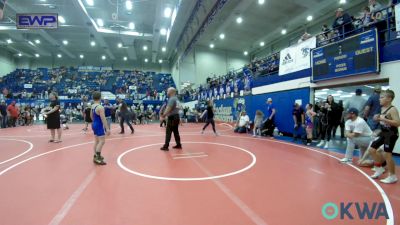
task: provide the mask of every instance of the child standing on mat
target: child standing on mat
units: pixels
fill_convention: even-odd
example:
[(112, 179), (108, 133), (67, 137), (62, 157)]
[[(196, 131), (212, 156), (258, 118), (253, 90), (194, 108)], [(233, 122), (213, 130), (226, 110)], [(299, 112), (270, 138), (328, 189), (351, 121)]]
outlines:
[[(395, 173), (395, 163), (392, 156), (392, 153), (399, 135), (398, 127), (400, 126), (400, 122), (399, 113), (396, 107), (392, 106), (392, 102), (395, 96), (394, 92), (391, 90), (387, 90), (382, 92), (379, 99), (381, 107), (381, 113), (374, 116), (374, 120), (380, 123), (381, 127), (381, 131), (376, 140), (372, 142), (369, 151), (374, 160), (375, 168), (375, 173), (371, 177), (375, 179), (382, 175), (385, 171), (385, 170), (382, 164), (386, 159), (386, 161), (389, 172), (388, 176), (380, 181), (387, 184), (396, 183), (398, 179)], [(383, 144), (384, 152), (384, 157), (377, 153), (377, 149)]]
[(108, 124), (105, 116), (105, 112), (104, 108), (101, 104), (101, 93), (97, 91), (93, 92), (93, 96), (94, 103), (91, 107), (91, 112), (90, 116), (93, 122), (92, 123), (92, 129), (94, 133), (95, 137), (94, 150), (94, 155), (93, 162), (99, 165), (106, 165), (106, 163), (103, 156), (101, 156), (101, 150), (105, 143), (105, 134), (110, 135), (110, 128)]
[(84, 117), (85, 123), (85, 128), (82, 130), (86, 132), (88, 129), (89, 124), (92, 123), (92, 119), (90, 115), (91, 113), (91, 105), (92, 104), (88, 103), (87, 102), (86, 107), (84, 110), (85, 119)]
[(201, 133), (204, 134), (204, 131), (211, 122), (212, 128), (213, 130), (215, 135), (218, 136), (218, 133), (217, 133), (215, 128), (214, 113), (213, 103), (211, 99), (210, 101), (208, 101), (207, 107), (206, 109), (201, 116), (202, 117), (204, 117), (206, 114), (206, 123), (204, 127), (203, 128)]
[(254, 120), (253, 137), (260, 136), (261, 136), (261, 131), (263, 123), (262, 123), (264, 119), (264, 115), (262, 111), (261, 110), (257, 110), (256, 113)]
[(313, 110), (313, 106), (310, 102), (306, 107), (305, 120), (305, 124), (307, 136), (307, 140), (306, 145), (310, 146), (312, 142), (313, 136), (313, 131), (314, 127), (313, 120), (314, 122), (314, 117), (316, 114)]

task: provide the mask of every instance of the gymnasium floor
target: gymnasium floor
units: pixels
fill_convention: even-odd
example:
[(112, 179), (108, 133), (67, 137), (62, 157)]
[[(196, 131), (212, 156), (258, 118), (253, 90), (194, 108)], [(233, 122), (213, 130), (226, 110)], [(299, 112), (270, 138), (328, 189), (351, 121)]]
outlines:
[[(184, 150), (159, 151), (163, 143), (165, 130), (156, 124), (135, 126), (135, 134), (119, 135), (117, 125), (113, 125), (112, 135), (107, 139), (103, 154), (109, 165), (97, 166), (92, 163), (93, 152), (92, 147), (93, 136), (91, 132), (84, 134), (81, 130), (83, 125), (73, 124), (70, 130), (63, 131), (63, 143), (48, 143), (49, 135), (44, 125), (0, 130), (0, 225), (38, 225), (49, 224), (94, 225), (243, 225), (257, 224), (280, 225), (361, 224), (399, 224), (400, 208), (400, 184), (388, 185), (369, 179), (372, 170), (339, 163), (342, 154), (281, 141), (234, 134), (229, 124), (218, 124), (217, 128), (221, 134), (218, 138), (212, 135), (210, 126), (208, 133), (200, 135), (201, 124), (186, 124), (180, 128)], [(322, 207), (329, 202), (337, 204), (351, 202), (365, 204), (384, 203), (389, 217), (387, 221), (383, 216), (376, 219), (360, 219), (354, 205), (349, 209), (355, 219), (340, 218), (341, 212), (335, 219), (327, 220), (322, 214)]]

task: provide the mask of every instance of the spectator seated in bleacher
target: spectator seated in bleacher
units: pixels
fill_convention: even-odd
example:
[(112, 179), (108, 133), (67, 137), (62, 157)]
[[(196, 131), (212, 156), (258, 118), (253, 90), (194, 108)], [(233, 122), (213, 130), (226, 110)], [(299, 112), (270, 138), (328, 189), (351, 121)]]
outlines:
[(305, 31), (305, 32), (298, 41), (298, 43), (300, 43), (305, 41), (311, 38), (312, 36), (313, 38), (313, 36)]

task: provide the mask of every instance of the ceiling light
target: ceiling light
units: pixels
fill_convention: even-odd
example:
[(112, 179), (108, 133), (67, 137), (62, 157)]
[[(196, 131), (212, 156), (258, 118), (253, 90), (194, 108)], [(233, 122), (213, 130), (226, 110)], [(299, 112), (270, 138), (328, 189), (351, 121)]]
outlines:
[(281, 34), (284, 35), (288, 32), (287, 31), (286, 29), (282, 29)]
[(164, 9), (164, 17), (169, 18), (170, 17), (172, 13), (172, 9), (168, 7)]
[(82, 55), (78, 56), (82, 59), (84, 58), (84, 55), (80, 54)]
[(63, 24), (66, 22), (63, 16), (58, 16), (58, 21)]
[(35, 57), (38, 58), (41, 56), (39, 54), (35, 54)]
[(214, 48), (215, 47), (213, 43), (212, 42), (209, 46), (210, 48)]
[(123, 59), (124, 61), (128, 61), (126, 60), (129, 58), (125, 57)]
[(362, 97), (366, 97), (368, 95), (366, 94), (362, 94)]
[(325, 95), (328, 93), (325, 91), (319, 91), (314, 94), (319, 96), (320, 95)]
[(338, 90), (337, 93), (343, 93), (343, 91), (342, 90)]
[(246, 57), (248, 55), (248, 51), (244, 51), (243, 53)]
[(162, 52), (166, 52), (166, 47), (162, 47)]
[(129, 29), (134, 30), (135, 28), (135, 24), (132, 22), (130, 22), (128, 26), (129, 26)]
[(132, 10), (133, 6), (132, 1), (130, 0), (126, 0), (126, 4), (125, 5), (127, 10)]
[(325, 88), (326, 89), (322, 89), (322, 91), (329, 91), (329, 89)]
[(104, 54), (102, 57), (102, 60), (105, 60), (106, 58), (106, 56)]
[(260, 42), (260, 46), (263, 47), (265, 44), (265, 42)]
[(13, 43), (14, 42), (10, 39), (8, 39), (5, 41), (9, 44)]
[(221, 33), (219, 36), (219, 37), (221, 40), (225, 38), (225, 34)]
[(104, 25), (104, 23), (102, 19), (97, 19), (97, 23), (99, 27), (103, 27)]
[(94, 5), (94, 0), (86, 0), (87, 5), (92, 6)]
[(42, 2), (46, 2), (46, 0), (39, 0)]
[(144, 61), (147, 63), (148, 61), (148, 59), (146, 57)]
[(92, 47), (96, 45), (96, 42), (95, 41), (91, 41), (90, 44)]
[(236, 20), (237, 23), (240, 24), (241, 24), (243, 20), (242, 17), (238, 17)]
[(351, 95), (342, 95), (339, 97), (344, 98), (349, 98), (353, 96)]
[(338, 97), (342, 94), (338, 93), (336, 93), (331, 95), (334, 97)]
[(262, 5), (263, 4), (265, 3), (265, 0), (258, 0), (258, 4)]
[(62, 55), (60, 54), (57, 55), (58, 58), (62, 58)]
[(307, 21), (312, 21), (313, 20), (313, 16), (309, 15), (308, 17), (307, 15)]
[(18, 56), (21, 57), (22, 55), (22, 53), (18, 53)]
[(346, 2), (346, 0), (340, 0), (339, 3), (340, 4), (345, 4)]
[(123, 46), (123, 44), (122, 43), (118, 43), (118, 48), (122, 48)]
[(145, 46), (143, 46), (143, 50), (146, 51), (148, 50), (148, 48), (145, 44)]
[(36, 44), (40, 44), (42, 42), (38, 39), (36, 40), (35, 41)]
[(66, 45), (68, 45), (68, 41), (67, 40), (63, 40), (63, 44)]
[(163, 61), (162, 59), (159, 59), (159, 60), (160, 65)]
[(167, 34), (167, 30), (165, 28), (161, 28), (163, 29), (160, 29), (160, 34), (164, 36), (165, 35)]

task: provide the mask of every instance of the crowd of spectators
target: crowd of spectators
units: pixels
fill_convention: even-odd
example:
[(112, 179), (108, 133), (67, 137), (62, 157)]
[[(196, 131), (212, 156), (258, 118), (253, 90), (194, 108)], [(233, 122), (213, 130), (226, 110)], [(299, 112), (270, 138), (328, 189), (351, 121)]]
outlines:
[(47, 99), (50, 92), (57, 92), (61, 99), (79, 99), (86, 95), (90, 95), (94, 90), (108, 91), (113, 94), (118, 95), (124, 95), (124, 98), (139, 100), (164, 100), (166, 95), (165, 91), (167, 87), (175, 85), (170, 74), (164, 74), (146, 73), (138, 70), (130, 71), (114, 71), (92, 72), (83, 72), (73, 68), (62, 68), (57, 69), (17, 70), (6, 76), (0, 78), (0, 87), (2, 91), (0, 95), (0, 99)]
[[(396, 0), (389, 0), (386, 5), (381, 3), (376, 0), (369, 0), (367, 4), (360, 9), (359, 15), (351, 15), (342, 8), (338, 8), (335, 12), (335, 17), (332, 25), (330, 29), (325, 23), (322, 27), (321, 31), (322, 32), (316, 35), (318, 42), (319, 46), (325, 45), (331, 42), (334, 42), (338, 40), (352, 35), (365, 29), (376, 27), (378, 30), (378, 32), (384, 31), (387, 27), (386, 20), (389, 16), (393, 18), (394, 13), (393, 6), (399, 2)], [(309, 39), (312, 35), (302, 36), (299, 41)], [(381, 39), (385, 39), (385, 31), (379, 34)], [(393, 19), (388, 22), (394, 23)]]
[(251, 89), (253, 85), (253, 80), (260, 76), (264, 76), (279, 72), (279, 53), (275, 53), (265, 58), (261, 59), (254, 58), (249, 64), (244, 66), (241, 70), (237, 71), (232, 71), (225, 75), (217, 77), (215, 74), (211, 77), (208, 77), (205, 84), (199, 86), (198, 88), (194, 89), (190, 87), (183, 89), (181, 95), (184, 100), (204, 100), (214, 98), (226, 98), (235, 97), (241, 95), (241, 94), (246, 95), (251, 93)]

